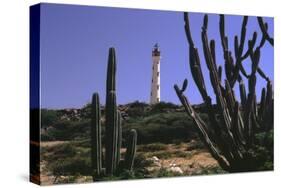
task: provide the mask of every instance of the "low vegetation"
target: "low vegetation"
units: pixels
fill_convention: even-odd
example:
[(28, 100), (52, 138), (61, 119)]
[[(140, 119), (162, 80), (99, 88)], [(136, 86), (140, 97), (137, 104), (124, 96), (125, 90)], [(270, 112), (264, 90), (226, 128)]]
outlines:
[[(135, 158), (133, 171), (124, 171), (116, 176), (104, 177), (100, 180), (111, 180), (134, 179), (181, 176), (192, 175), (213, 174), (226, 173), (211, 156), (205, 146), (199, 139), (191, 121), (182, 110), (180, 106), (162, 103), (157, 107), (138, 102), (136, 102), (126, 105), (127, 109), (122, 111), (124, 117), (123, 124), (123, 134), (126, 139), (129, 129), (133, 128), (138, 131), (138, 142), (136, 158)], [(47, 118), (48, 125), (43, 119), (42, 136), (41, 157), (41, 162), (44, 166), (42, 173), (48, 180), (46, 184), (53, 184), (77, 182), (92, 182), (91, 170), (90, 135), (90, 120), (88, 115), (84, 113), (82, 118), (73, 119), (64, 115), (61, 110), (56, 111), (44, 110), (42, 114)], [(256, 142), (258, 153), (257, 157), (262, 164), (260, 170), (264, 170), (273, 169), (273, 147), (272, 149), (273, 131), (269, 134), (261, 133), (256, 135)], [(197, 111), (204, 120), (208, 120), (205, 113), (200, 112), (200, 107)], [(133, 116), (127, 115), (133, 111), (138, 112), (140, 116)], [(258, 147), (258, 142), (262, 142), (269, 147)], [(124, 157), (125, 148), (121, 148), (121, 157)], [(87, 112), (88, 105), (79, 111)], [(102, 135), (104, 135), (104, 122), (102, 121)], [(102, 119), (104, 115), (102, 109)], [(104, 139), (102, 136), (102, 141), (104, 144)]]

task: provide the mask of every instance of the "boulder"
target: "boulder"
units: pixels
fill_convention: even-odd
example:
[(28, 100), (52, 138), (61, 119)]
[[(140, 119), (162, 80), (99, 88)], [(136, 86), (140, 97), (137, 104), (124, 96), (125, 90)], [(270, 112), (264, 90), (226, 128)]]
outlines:
[(183, 174), (183, 172), (181, 168), (179, 167), (175, 167), (173, 166), (169, 168), (168, 167), (167, 171), (180, 174)]

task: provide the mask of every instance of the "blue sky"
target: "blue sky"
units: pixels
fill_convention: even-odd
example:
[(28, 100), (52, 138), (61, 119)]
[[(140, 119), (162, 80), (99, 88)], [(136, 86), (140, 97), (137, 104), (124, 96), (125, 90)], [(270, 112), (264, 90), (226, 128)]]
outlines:
[[(201, 103), (202, 99), (191, 76), (188, 60), (188, 45), (185, 37), (183, 16), (182, 12), (100, 7), (50, 4), (42, 4), (41, 13), (41, 108), (76, 108), (81, 107), (90, 102), (92, 94), (97, 91), (100, 95), (101, 102), (104, 103), (108, 51), (109, 47), (115, 47), (117, 58), (117, 101), (120, 105), (138, 100), (145, 102), (149, 101), (152, 67), (151, 51), (155, 42), (159, 43), (162, 57), (161, 64), (161, 101), (171, 102), (180, 104), (173, 88), (174, 83), (181, 84), (186, 77), (189, 83), (186, 94), (192, 103)], [(190, 20), (191, 31), (197, 47), (199, 48), (203, 72), (207, 75), (207, 69), (203, 58), (201, 38), (201, 28), (204, 14), (198, 13), (190, 13)], [(209, 14), (209, 21), (208, 34), (210, 39), (216, 39), (216, 54), (218, 64), (223, 65), (222, 49), (220, 45), (219, 30), (218, 26), (219, 16), (215, 14)], [(261, 53), (261, 60), (260, 65), (266, 74), (273, 80), (273, 49), (267, 42)], [(230, 39), (230, 47), (232, 48), (235, 33), (240, 35), (242, 16), (234, 16), (226, 15), (226, 33)], [(250, 18), (248, 23), (247, 38), (251, 36), (254, 31), (258, 31), (258, 42), (261, 36), (255, 16)], [(258, 77), (257, 86), (258, 98), (262, 88), (266, 83)], [(269, 34), (273, 36), (273, 18), (265, 18), (269, 25)], [(205, 79), (210, 96), (214, 96), (210, 85), (209, 78)], [(250, 61), (245, 61), (246, 69), (250, 70)]]

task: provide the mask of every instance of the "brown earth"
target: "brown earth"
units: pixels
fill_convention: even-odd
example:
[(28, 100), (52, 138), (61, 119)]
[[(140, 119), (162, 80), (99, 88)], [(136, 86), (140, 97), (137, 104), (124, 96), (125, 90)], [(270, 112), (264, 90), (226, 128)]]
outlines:
[[(157, 143), (161, 146), (157, 149), (157, 144), (156, 145), (156, 149), (149, 148), (150, 145), (139, 145), (137, 151), (138, 154), (143, 154), (147, 160), (158, 159), (150, 166), (146, 169), (153, 174), (157, 174), (161, 170), (168, 170), (174, 167), (180, 168), (183, 176), (194, 175), (207, 174), (222, 173), (217, 171), (217, 169), (220, 169), (216, 160), (211, 157), (210, 153), (202, 145), (198, 145), (198, 141), (193, 140), (187, 143), (173, 144), (161, 144)], [(66, 179), (71, 177), (61, 176), (57, 177), (53, 176), (51, 172), (46, 168), (48, 165), (48, 161), (41, 160), (40, 164), (41, 170), (41, 179), (42, 185), (48, 185), (60, 182), (67, 182)], [(62, 141), (51, 141), (49, 142), (41, 142), (41, 148), (49, 148), (65, 144), (68, 142)], [(89, 176), (82, 176), (80, 177), (75, 177), (75, 182), (77, 183), (92, 182), (92, 178)], [(121, 152), (124, 153), (126, 149), (122, 148)], [(44, 155), (48, 156), (48, 153), (44, 153)]]

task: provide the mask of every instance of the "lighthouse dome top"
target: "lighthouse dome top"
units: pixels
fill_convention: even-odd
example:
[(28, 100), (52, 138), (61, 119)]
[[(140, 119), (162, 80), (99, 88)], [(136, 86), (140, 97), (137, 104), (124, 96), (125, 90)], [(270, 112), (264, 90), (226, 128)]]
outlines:
[(158, 43), (156, 43), (153, 48), (152, 55), (153, 56), (160, 56), (160, 51)]

